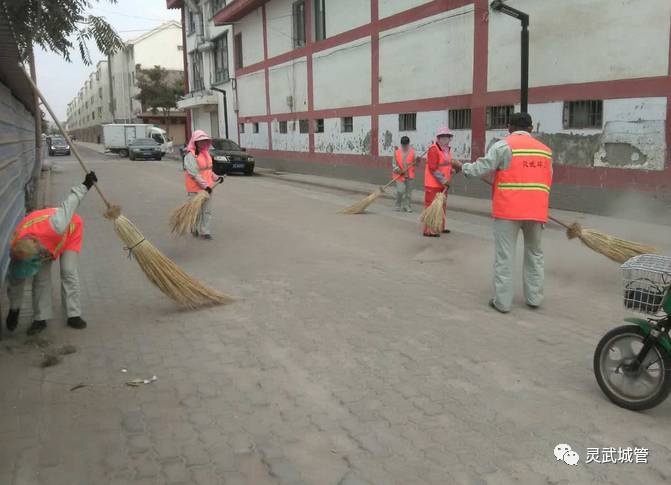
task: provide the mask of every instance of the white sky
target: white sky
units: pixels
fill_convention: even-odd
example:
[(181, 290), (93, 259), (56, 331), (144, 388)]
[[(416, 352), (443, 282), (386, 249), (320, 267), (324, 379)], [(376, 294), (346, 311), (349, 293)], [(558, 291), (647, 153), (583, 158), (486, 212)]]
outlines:
[[(89, 47), (94, 64), (90, 67), (83, 64), (77, 48), (71, 52), (72, 63), (69, 63), (54, 53), (36, 50), (36, 66), (38, 83), (47, 100), (62, 122), (66, 120), (66, 111), (68, 102), (76, 95), (88, 76), (95, 68), (95, 63), (105, 58), (92, 43)], [(137, 37), (168, 20), (174, 20), (181, 21), (180, 10), (176, 9), (170, 10), (166, 9), (166, 0), (119, 0), (115, 5), (107, 0), (99, 0), (91, 10), (92, 14), (104, 16), (125, 41)]]

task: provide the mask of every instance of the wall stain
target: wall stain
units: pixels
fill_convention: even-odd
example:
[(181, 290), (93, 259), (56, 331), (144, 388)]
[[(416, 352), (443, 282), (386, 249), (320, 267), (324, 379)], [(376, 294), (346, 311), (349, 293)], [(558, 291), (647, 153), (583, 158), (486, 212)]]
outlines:
[(393, 138), (393, 134), (388, 130), (386, 130), (383, 135), (383, 148), (385, 151), (392, 147)]
[(582, 135), (559, 133), (550, 134), (546, 133), (536, 135), (538, 139), (553, 149), (554, 163), (566, 165), (581, 166), (593, 166), (596, 153), (602, 148), (602, 134), (586, 135)]
[[(361, 145), (362, 151), (365, 154), (370, 154), (371, 152), (371, 139), (372, 135), (370, 130), (369, 130), (361, 141)], [(386, 140), (386, 136), (385, 134), (385, 138)]]

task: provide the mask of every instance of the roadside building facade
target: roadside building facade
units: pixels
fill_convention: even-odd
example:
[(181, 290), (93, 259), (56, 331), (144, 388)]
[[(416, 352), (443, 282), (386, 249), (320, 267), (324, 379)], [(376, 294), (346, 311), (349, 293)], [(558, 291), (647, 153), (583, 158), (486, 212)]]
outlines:
[(183, 68), (183, 50), (181, 25), (178, 21), (167, 22), (135, 39), (125, 42), (123, 49), (97, 64), (95, 71), (91, 73), (75, 98), (68, 104), (67, 115), (68, 131), (82, 141), (102, 143), (102, 125), (108, 123), (154, 123), (167, 130), (176, 145), (184, 142), (184, 132), (185, 114), (174, 109), (166, 124), (166, 119), (159, 113), (152, 113), (135, 98), (140, 91), (137, 85), (137, 74), (139, 69), (147, 69), (159, 65), (168, 71), (169, 75), (181, 73)]
[(189, 115), (188, 123), (190, 130), (204, 130), (212, 136), (237, 140), (237, 107), (234, 89), (233, 70), (233, 48), (232, 29), (229, 25), (216, 26), (213, 21), (213, 17), (226, 3), (222, 0), (191, 0), (173, 5), (168, 1), (168, 8), (182, 8), (183, 33), (186, 49), (184, 55), (184, 70), (186, 74), (185, 95), (178, 105), (182, 109), (187, 110)]
[[(454, 131), (454, 157), (468, 160), (481, 156), (494, 141), (505, 136), (508, 116), (520, 107), (520, 21), (490, 9), (489, 0), (235, 0), (213, 3), (221, 7), (213, 17), (214, 25), (232, 25), (235, 75), (235, 92), (240, 143), (255, 152), (259, 165), (380, 182), (388, 175), (389, 158), (402, 135), (408, 135), (419, 154), (429, 146), (437, 127), (447, 125)], [(635, 1), (510, 0), (507, 4), (530, 14), (530, 75), (529, 108), (538, 136), (555, 151), (555, 189), (552, 202), (561, 207), (609, 212), (627, 190), (648, 207), (668, 208), (670, 198), (671, 90), (671, 3), (666, 0)], [(457, 181), (455, 191), (485, 196), (487, 191), (483, 184)], [(168, 6), (181, 7), (185, 2), (168, 0)]]

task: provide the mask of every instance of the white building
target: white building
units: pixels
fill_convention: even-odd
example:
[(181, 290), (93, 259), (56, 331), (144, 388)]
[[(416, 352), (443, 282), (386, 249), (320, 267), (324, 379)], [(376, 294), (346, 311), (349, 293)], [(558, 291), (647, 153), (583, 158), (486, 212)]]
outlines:
[[(428, 147), (438, 126), (449, 125), (455, 133), (454, 150), (456, 158), (472, 159), (483, 154), (487, 146), (504, 135), (508, 115), (520, 107), (520, 21), (490, 9), (488, 0), (238, 0), (214, 3), (221, 7), (213, 16), (214, 25), (233, 25), (236, 90), (240, 142), (253, 150), (262, 165), (378, 181), (388, 176), (389, 158), (402, 135), (408, 135), (420, 153)], [(621, 190), (656, 191), (671, 184), (671, 166), (668, 147), (671, 142), (671, 72), (669, 51), (671, 4), (668, 0), (590, 0), (509, 0), (506, 4), (530, 14), (530, 76), (529, 105), (539, 136), (555, 150), (555, 197), (563, 197), (562, 206), (571, 207), (577, 193), (582, 198), (605, 195), (605, 188), (617, 196)], [(181, 0), (167, 0), (169, 7), (183, 6)]]
[(185, 69), (188, 79), (189, 90), (178, 104), (181, 109), (189, 110), (192, 130), (204, 130), (212, 136), (237, 139), (237, 126), (235, 93), (233, 89), (233, 67), (230, 61), (233, 57), (233, 40), (230, 26), (214, 26), (213, 16), (225, 2), (221, 0), (189, 0), (184, 3), (182, 12), (186, 44)]
[[(101, 124), (116, 122), (145, 122), (151, 115), (143, 111), (141, 104), (135, 97), (139, 92), (136, 82), (137, 69), (147, 69), (158, 65), (169, 71), (183, 71), (183, 49), (181, 23), (174, 21), (169, 21), (135, 39), (125, 42), (123, 48), (105, 60), (98, 63), (96, 69), (84, 84), (77, 95), (68, 105), (68, 130), (82, 140), (101, 143), (102, 137)], [(176, 113), (176, 117), (171, 119), (170, 133), (178, 144), (182, 142), (184, 137), (183, 114)]]

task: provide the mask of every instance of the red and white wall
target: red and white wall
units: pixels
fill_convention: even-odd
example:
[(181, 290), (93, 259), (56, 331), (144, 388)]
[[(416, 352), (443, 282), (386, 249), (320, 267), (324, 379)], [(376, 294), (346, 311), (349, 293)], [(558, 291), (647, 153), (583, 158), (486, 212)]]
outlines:
[[(326, 40), (314, 42), (313, 1), (306, 0), (307, 45), (293, 50), (292, 0), (233, 0), (215, 15), (215, 24), (232, 23), (235, 34), (242, 34), (244, 68), (236, 70), (238, 121), (246, 126), (239, 142), (254, 150), (260, 158), (313, 172), (329, 166), (326, 172), (359, 177), (381, 177), (389, 156), (402, 135), (408, 135), (418, 150), (426, 149), (438, 127), (447, 124), (449, 109), (471, 108), (472, 129), (455, 131), (454, 150), (458, 158), (471, 159), (483, 154), (489, 144), (506, 132), (486, 129), (486, 107), (519, 104), (520, 22), (489, 9), (489, 0), (326, 0)], [(554, 148), (556, 183), (582, 187), (657, 191), (671, 184), (670, 150), (671, 140), (671, 3), (667, 0), (510, 0), (508, 4), (530, 14), (530, 110), (539, 133)], [(573, 100), (603, 100), (603, 128), (586, 130), (563, 128), (563, 102)], [(416, 131), (399, 132), (398, 113), (417, 113)], [(341, 117), (353, 116), (353, 133), (341, 133)], [(308, 133), (299, 132), (300, 119), (310, 120)], [(316, 119), (324, 119), (324, 133), (315, 133)], [(280, 121), (288, 121), (288, 133), (280, 133)]]

